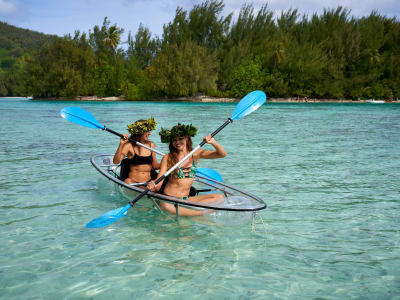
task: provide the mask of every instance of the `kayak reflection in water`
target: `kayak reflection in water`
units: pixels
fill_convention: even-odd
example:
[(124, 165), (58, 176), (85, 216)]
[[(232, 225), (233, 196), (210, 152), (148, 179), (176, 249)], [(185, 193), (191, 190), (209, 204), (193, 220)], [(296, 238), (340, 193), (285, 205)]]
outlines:
[[(146, 182), (157, 176), (155, 170), (160, 168), (160, 163), (158, 163), (155, 153), (141, 146), (136, 145), (128, 140), (128, 135), (125, 133), (121, 139), (113, 159), (113, 163), (117, 164), (121, 163), (120, 179), (129, 184)], [(155, 143), (149, 140), (150, 132), (155, 129), (157, 124), (153, 117), (147, 120), (139, 120), (127, 126), (130, 134), (130, 139), (134, 140), (154, 149), (155, 149)]]
[[(195, 176), (198, 162), (201, 158), (208, 159), (224, 158), (227, 154), (225, 149), (219, 144), (215, 140), (210, 134), (203, 139), (216, 149), (212, 151), (201, 149), (197, 151), (190, 157), (186, 160), (165, 179), (156, 185), (154, 180), (148, 183), (147, 188), (151, 191), (158, 191), (163, 187), (161, 192), (166, 195), (175, 197), (194, 202), (211, 203), (223, 198), (222, 194), (210, 194), (194, 196), (189, 195), (191, 186)], [(195, 136), (197, 132), (197, 127), (190, 125), (184, 125), (179, 123), (170, 130), (162, 128), (160, 134), (162, 143), (169, 143), (169, 153), (165, 155), (162, 159), (159, 173), (157, 179), (165, 173), (189, 153), (193, 150), (191, 137)], [(184, 216), (188, 216), (203, 215), (203, 211), (191, 209), (183, 207), (179, 207), (179, 215)], [(175, 214), (176, 210), (174, 205), (161, 200), (160, 207), (169, 212)]]

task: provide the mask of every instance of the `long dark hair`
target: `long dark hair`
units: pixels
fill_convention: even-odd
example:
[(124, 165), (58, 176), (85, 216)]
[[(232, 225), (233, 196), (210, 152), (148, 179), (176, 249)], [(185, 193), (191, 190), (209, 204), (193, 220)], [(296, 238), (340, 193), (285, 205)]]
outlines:
[[(170, 143), (169, 144), (169, 152), (167, 164), (168, 169), (169, 169), (175, 165), (179, 160), (178, 159), (178, 150), (175, 148), (171, 139)], [(186, 136), (186, 150), (189, 152), (193, 150), (191, 137), (190, 136)], [(176, 174), (177, 172), (177, 168), (173, 173)]]

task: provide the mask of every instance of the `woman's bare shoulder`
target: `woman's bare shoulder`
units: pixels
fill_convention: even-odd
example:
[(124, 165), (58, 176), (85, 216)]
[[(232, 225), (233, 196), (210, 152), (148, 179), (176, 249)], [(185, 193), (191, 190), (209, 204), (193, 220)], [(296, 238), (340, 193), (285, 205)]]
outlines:
[(133, 147), (132, 143), (128, 142), (129, 143), (125, 143), (123, 149), (124, 150), (128, 152), (133, 152)]

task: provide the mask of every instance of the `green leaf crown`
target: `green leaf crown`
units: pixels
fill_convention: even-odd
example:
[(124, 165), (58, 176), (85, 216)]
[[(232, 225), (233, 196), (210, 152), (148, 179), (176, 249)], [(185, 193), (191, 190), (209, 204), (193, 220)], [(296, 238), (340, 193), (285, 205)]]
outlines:
[(129, 133), (133, 135), (141, 135), (145, 133), (145, 132), (152, 131), (156, 128), (157, 124), (157, 123), (153, 117), (152, 117), (147, 120), (139, 120), (127, 126)]
[(177, 125), (176, 125), (170, 130), (164, 128), (163, 127), (159, 133), (161, 140), (162, 143), (170, 143), (174, 137), (183, 137), (188, 136), (193, 137), (197, 134), (198, 128), (192, 125), (193, 124), (187, 125), (186, 125), (178, 123)]

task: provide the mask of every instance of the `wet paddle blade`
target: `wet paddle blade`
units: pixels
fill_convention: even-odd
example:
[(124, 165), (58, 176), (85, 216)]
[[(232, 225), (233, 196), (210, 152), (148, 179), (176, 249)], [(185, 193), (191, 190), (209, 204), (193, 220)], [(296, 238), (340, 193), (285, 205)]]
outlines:
[(251, 113), (259, 108), (260, 106), (264, 104), (266, 100), (266, 96), (264, 92), (257, 90), (248, 94), (239, 102), (234, 111), (231, 117), (232, 120), (238, 119), (243, 117)]
[(206, 177), (217, 181), (222, 182), (222, 177), (220, 173), (213, 169), (207, 168), (198, 168), (196, 172), (200, 175), (204, 177)]
[(98, 129), (104, 129), (104, 126), (99, 123), (92, 114), (91, 114), (87, 111), (81, 108), (77, 107), (66, 107), (61, 110), (60, 115), (65, 119), (69, 121), (85, 127), (93, 128)]
[(87, 228), (101, 228), (107, 226), (124, 217), (131, 206), (130, 204), (126, 205), (126, 206), (112, 210), (106, 213), (100, 217), (93, 220), (86, 225)]

